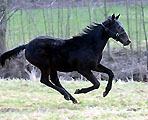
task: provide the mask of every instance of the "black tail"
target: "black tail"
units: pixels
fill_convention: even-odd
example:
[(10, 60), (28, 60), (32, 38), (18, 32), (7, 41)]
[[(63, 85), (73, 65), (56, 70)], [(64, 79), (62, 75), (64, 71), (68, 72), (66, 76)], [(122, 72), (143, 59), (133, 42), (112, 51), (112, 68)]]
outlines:
[(25, 49), (26, 49), (27, 43), (26, 45), (22, 45), (11, 50), (4, 53), (0, 56), (0, 63), (3, 67), (5, 65), (5, 61), (8, 59), (13, 58), (11, 57), (15, 56), (21, 51)]

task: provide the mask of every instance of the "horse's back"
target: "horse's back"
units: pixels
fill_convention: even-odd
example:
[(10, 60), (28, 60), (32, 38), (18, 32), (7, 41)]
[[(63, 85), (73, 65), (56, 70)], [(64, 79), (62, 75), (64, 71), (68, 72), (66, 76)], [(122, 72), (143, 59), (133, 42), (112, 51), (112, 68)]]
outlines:
[(39, 47), (51, 47), (49, 46), (53, 47), (56, 46), (60, 46), (64, 44), (65, 40), (59, 38), (55, 38), (50, 36), (40, 36), (38, 37), (37, 37), (30, 42), (29, 44), (34, 45), (32, 44), (36, 44), (38, 48)]
[(51, 54), (56, 54), (57, 49), (64, 44), (64, 40), (61, 39), (48, 36), (40, 36), (38, 37), (37, 37), (31, 41), (29, 43), (26, 48), (25, 55), (27, 60), (31, 63), (38, 67), (42, 64), (45, 64), (46, 66), (50, 64), (50, 58)]

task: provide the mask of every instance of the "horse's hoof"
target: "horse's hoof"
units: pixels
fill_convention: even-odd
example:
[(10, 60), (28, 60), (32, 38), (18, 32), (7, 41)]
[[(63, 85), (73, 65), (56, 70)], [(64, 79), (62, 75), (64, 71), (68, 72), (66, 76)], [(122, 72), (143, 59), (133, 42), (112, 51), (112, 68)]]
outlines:
[(71, 101), (74, 103), (72, 104), (77, 104), (79, 102), (76, 100)]
[(75, 93), (73, 94), (79, 94), (79, 89), (76, 89)]
[(103, 92), (103, 97), (106, 97), (108, 93), (107, 92)]
[(70, 100), (70, 96), (68, 95), (67, 95), (63, 97), (67, 100)]

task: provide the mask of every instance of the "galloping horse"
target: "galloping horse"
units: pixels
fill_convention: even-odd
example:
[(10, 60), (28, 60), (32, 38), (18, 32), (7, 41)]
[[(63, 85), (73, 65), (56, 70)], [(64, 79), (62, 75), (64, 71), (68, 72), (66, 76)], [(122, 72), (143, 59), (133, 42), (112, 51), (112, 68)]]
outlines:
[[(63, 39), (55, 38), (48, 36), (43, 36), (37, 37), (28, 43), (29, 44), (22, 45), (4, 53), (1, 55), (0, 60), (1, 65), (3, 66), (5, 65), (5, 61), (16, 55), (21, 51), (25, 49), (25, 56), (28, 61), (32, 64), (39, 68), (41, 72), (41, 77), (40, 82), (56, 90), (62, 94), (66, 100), (70, 100), (74, 103), (77, 103), (77, 100), (67, 91), (64, 88), (60, 83), (57, 75), (57, 71), (65, 72), (69, 72), (76, 71), (82, 75), (94, 85), (92, 86), (87, 88), (77, 89), (74, 94), (86, 93), (99, 88), (100, 84), (99, 82), (93, 74), (92, 71), (102, 72), (108, 74), (109, 78), (107, 86), (104, 93), (103, 94), (104, 97), (108, 94), (112, 87), (112, 82), (114, 75), (112, 71), (104, 66), (100, 64), (100, 62), (102, 58), (102, 52), (109, 38), (112, 38), (120, 42), (125, 46), (130, 44), (131, 42), (128, 36), (120, 22), (118, 20), (120, 13), (116, 18), (114, 14), (111, 16), (101, 24), (95, 23), (91, 25), (84, 29), (83, 33), (80, 34), (69, 39)], [(49, 74), (50, 76), (50, 81), (49, 78)]]

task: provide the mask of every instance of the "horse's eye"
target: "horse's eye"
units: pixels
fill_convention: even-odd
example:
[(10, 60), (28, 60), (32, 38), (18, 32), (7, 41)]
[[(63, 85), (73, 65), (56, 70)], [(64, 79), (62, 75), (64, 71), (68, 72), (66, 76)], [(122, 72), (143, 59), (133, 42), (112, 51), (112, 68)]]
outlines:
[(120, 26), (117, 26), (118, 29), (120, 29)]

